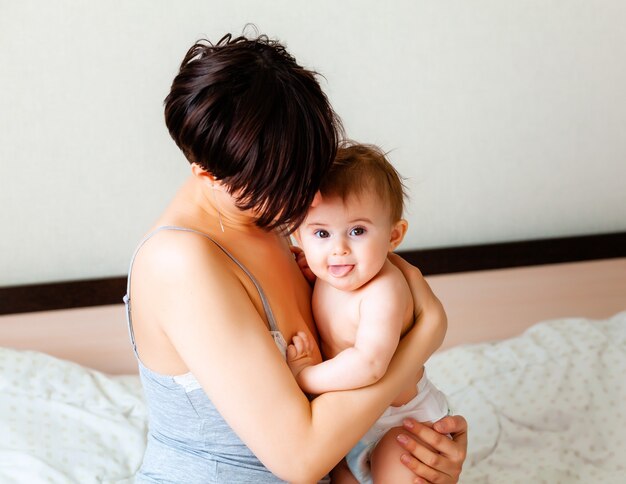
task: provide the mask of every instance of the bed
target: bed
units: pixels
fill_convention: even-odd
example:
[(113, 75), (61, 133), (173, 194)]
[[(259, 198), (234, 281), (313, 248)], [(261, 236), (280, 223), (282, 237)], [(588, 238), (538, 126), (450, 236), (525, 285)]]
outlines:
[[(623, 431), (626, 414), (626, 257), (608, 259), (427, 276), (430, 284), (446, 306), (450, 325), (444, 346), (428, 361), (427, 370), (433, 381), (448, 395), (454, 411), (467, 417), (470, 426), (468, 455), (461, 483), (564, 482), (626, 482), (626, 437)], [(146, 412), (125, 325), (123, 305), (111, 305), (0, 316), (0, 436), (0, 482), (59, 483), (132, 482), (132, 475), (141, 463), (146, 429)]]

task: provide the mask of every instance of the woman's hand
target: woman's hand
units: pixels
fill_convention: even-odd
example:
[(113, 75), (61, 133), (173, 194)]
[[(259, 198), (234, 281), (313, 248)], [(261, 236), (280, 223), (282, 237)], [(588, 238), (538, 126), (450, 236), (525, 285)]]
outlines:
[[(406, 419), (404, 427), (409, 434), (402, 433), (406, 439), (398, 438), (399, 444), (409, 452), (401, 461), (419, 477), (415, 482), (432, 483), (454, 483), (458, 482), (467, 451), (467, 421), (461, 416), (448, 416), (438, 421), (431, 428), (412, 419)], [(447, 327), (447, 320), (443, 307), (426, 282), (420, 271), (396, 254), (390, 254), (388, 259), (402, 271), (411, 289), (414, 301), (416, 324), (427, 327), (433, 353), (442, 343)], [(446, 434), (452, 435), (451, 440)]]
[(290, 249), (294, 256), (296, 261), (301, 271), (305, 278), (311, 286), (315, 282), (316, 278), (315, 274), (311, 270), (308, 265), (304, 251), (299, 247), (292, 245), (291, 244)]
[[(404, 439), (398, 436), (398, 443), (409, 452), (401, 457), (402, 463), (414, 472), (418, 477), (415, 482), (424, 483), (454, 483), (458, 481), (467, 452), (467, 422), (461, 415), (445, 417), (435, 423), (431, 428), (412, 419), (406, 419), (403, 426), (407, 432), (400, 434)], [(451, 439), (445, 434), (451, 434)]]
[(389, 260), (402, 272), (408, 283), (413, 297), (414, 305), (415, 324), (423, 327), (422, 338), (426, 337), (430, 350), (428, 354), (429, 358), (440, 346), (444, 339), (447, 328), (447, 318), (443, 306), (431, 289), (418, 268), (412, 265), (396, 254), (390, 253), (388, 256)]

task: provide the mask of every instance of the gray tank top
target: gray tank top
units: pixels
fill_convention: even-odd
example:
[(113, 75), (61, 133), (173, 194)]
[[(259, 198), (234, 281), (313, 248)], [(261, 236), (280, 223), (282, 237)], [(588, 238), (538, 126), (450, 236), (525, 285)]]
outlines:
[(146, 241), (162, 230), (172, 230), (196, 233), (209, 239), (214, 243), (248, 275), (259, 292), (272, 335), (279, 349), (284, 355), (287, 347), (284, 337), (278, 329), (267, 299), (261, 287), (250, 272), (222, 246), (206, 234), (187, 228), (172, 226), (163, 226), (148, 234), (140, 243), (132, 257), (128, 277), (127, 293), (124, 299), (131, 342), (138, 362), (139, 373), (143, 386), (148, 410), (149, 426), (146, 449), (142, 465), (136, 476), (136, 482), (201, 483), (218, 483), (222, 484), (241, 483), (280, 483), (285, 482), (272, 474), (247, 447), (224, 420), (191, 373), (175, 376), (168, 376), (157, 373), (144, 366), (138, 355), (134, 338), (131, 313), (130, 282), (133, 262), (139, 250)]

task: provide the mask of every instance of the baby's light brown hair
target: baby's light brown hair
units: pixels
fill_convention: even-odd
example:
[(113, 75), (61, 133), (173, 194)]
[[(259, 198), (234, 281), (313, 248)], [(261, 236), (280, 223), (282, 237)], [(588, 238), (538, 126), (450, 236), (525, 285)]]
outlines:
[(345, 141), (340, 144), (334, 161), (329, 171), (324, 178), (320, 187), (321, 197), (337, 196), (344, 200), (353, 195), (360, 196), (373, 189), (380, 198), (389, 205), (392, 223), (399, 221), (402, 217), (406, 192), (400, 175), (386, 158), (385, 153), (378, 147), (374, 145), (357, 143), (350, 141)]

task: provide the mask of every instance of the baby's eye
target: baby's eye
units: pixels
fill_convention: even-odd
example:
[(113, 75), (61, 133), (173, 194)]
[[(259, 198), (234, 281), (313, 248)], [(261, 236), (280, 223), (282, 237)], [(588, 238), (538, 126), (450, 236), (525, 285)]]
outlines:
[(319, 238), (328, 238), (330, 235), (328, 231), (321, 229), (314, 232), (314, 235)]
[(365, 234), (366, 231), (365, 228), (361, 227), (355, 227), (350, 231), (350, 235), (353, 236), (360, 236), (364, 234)]

